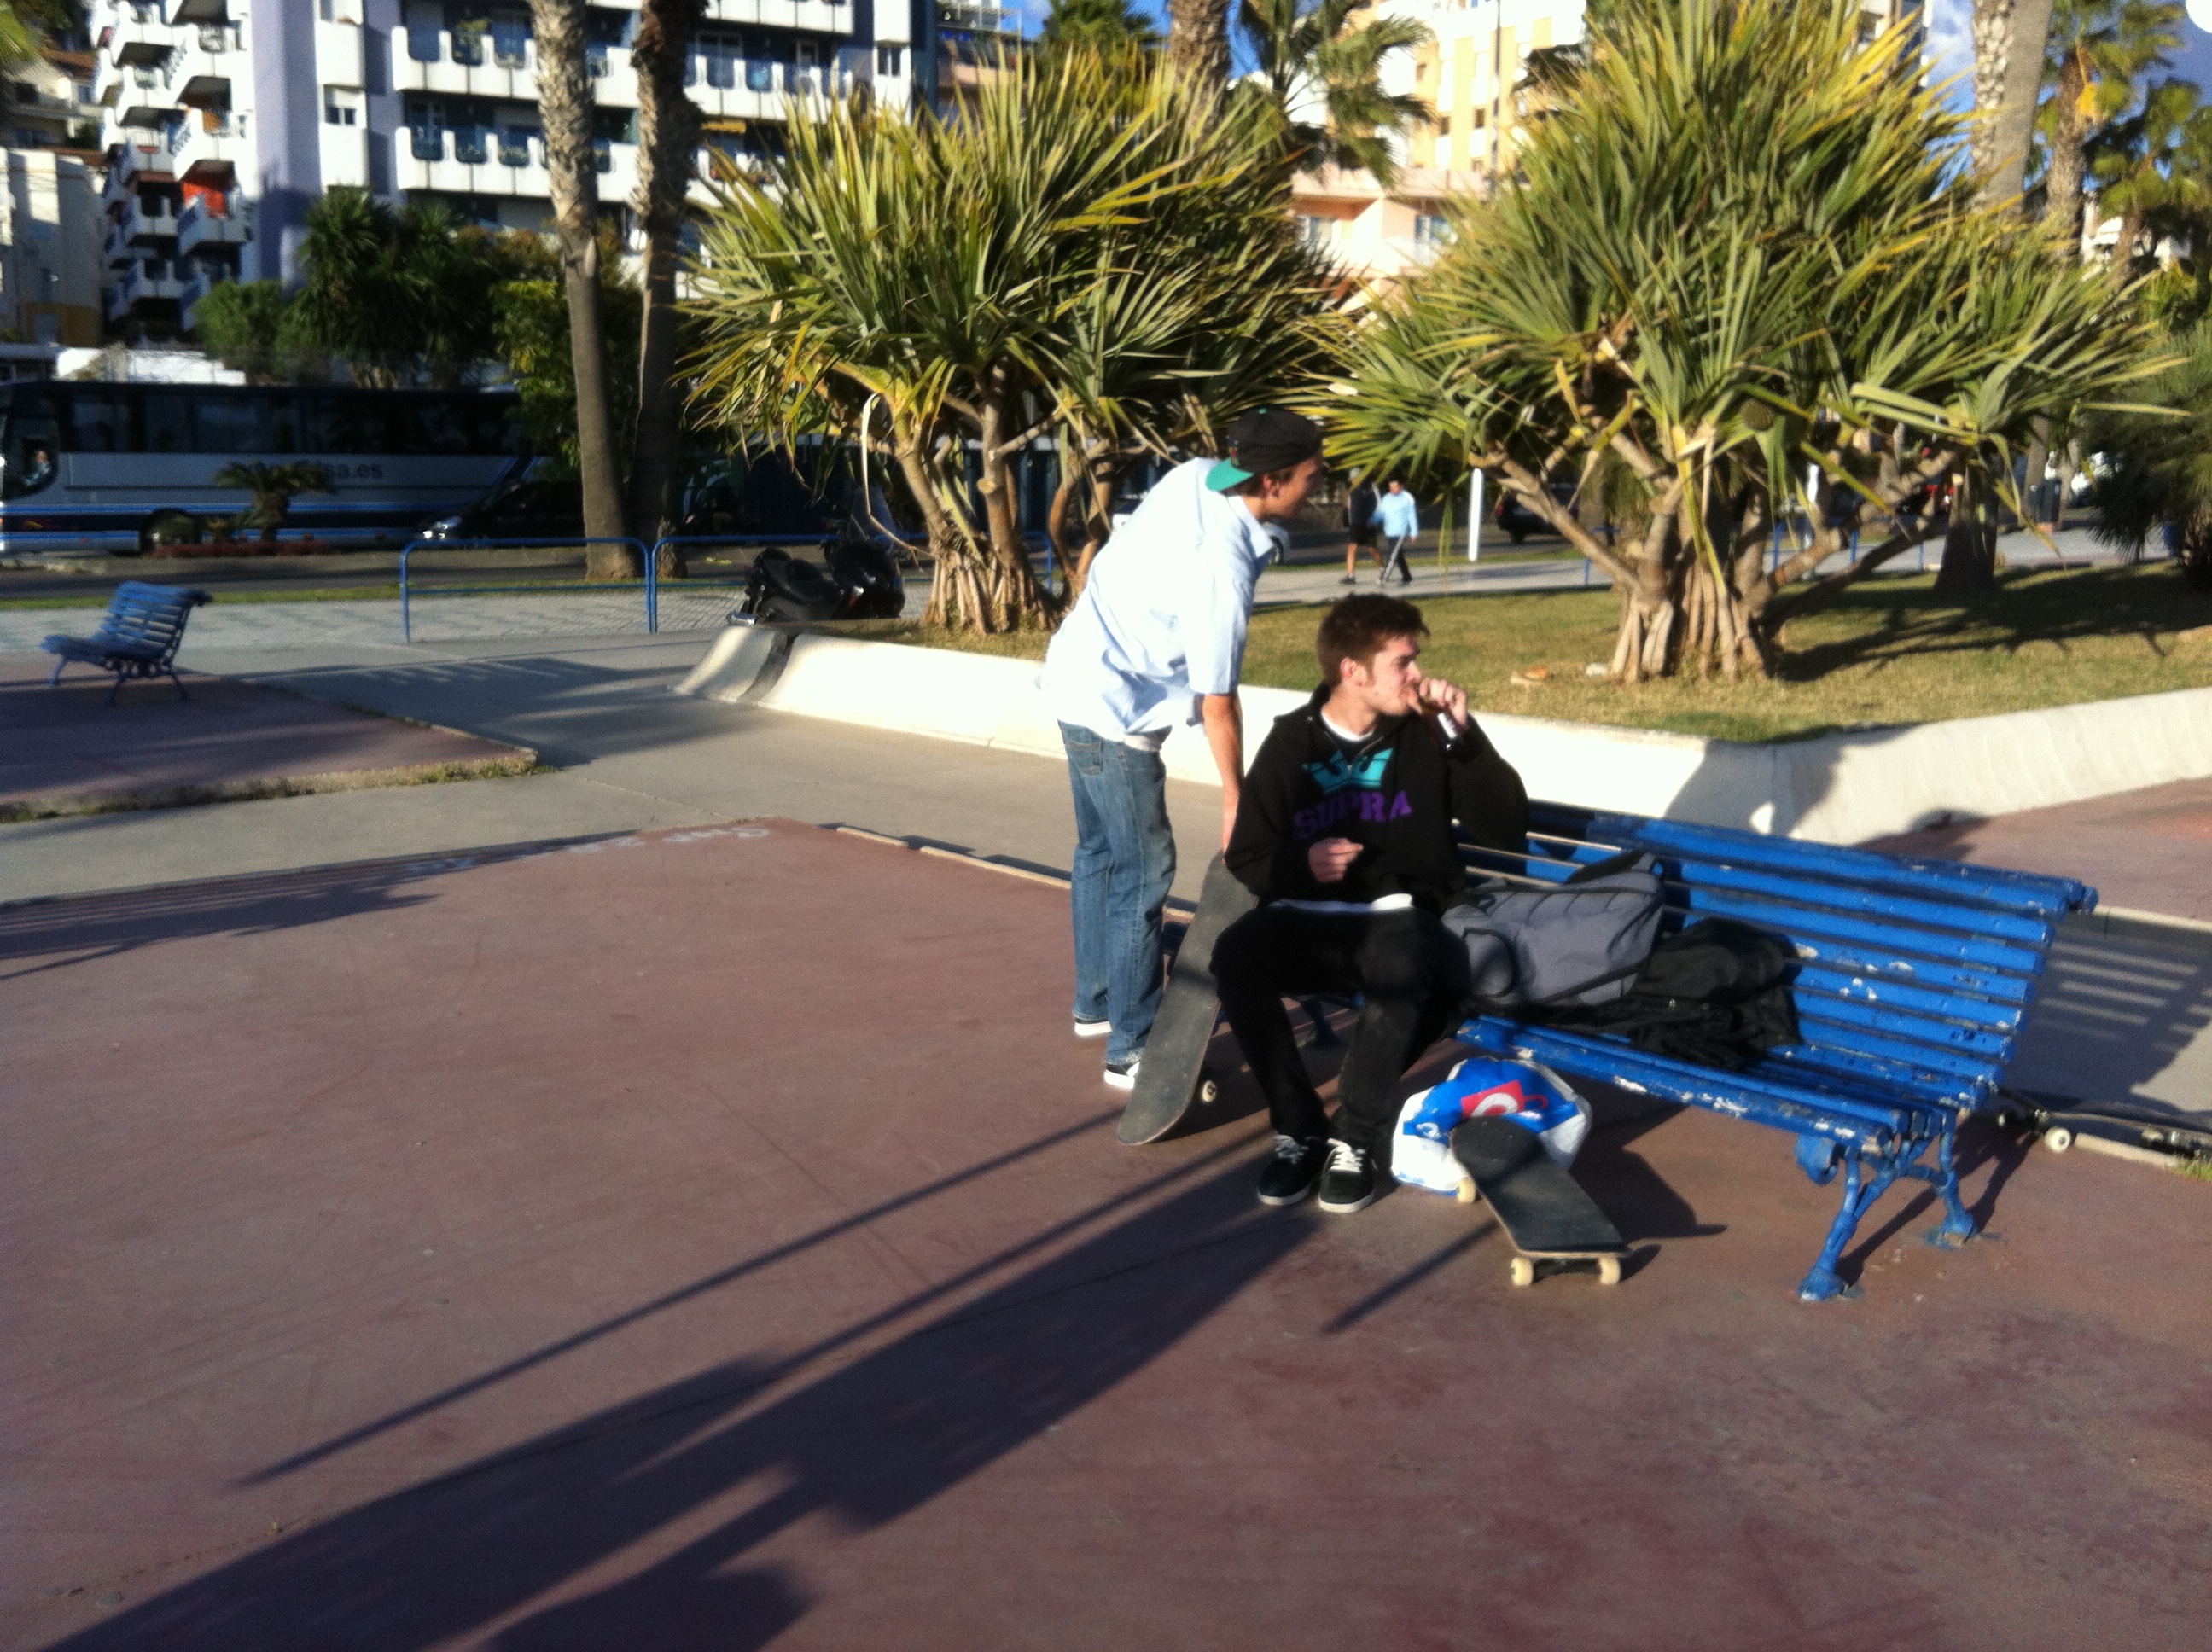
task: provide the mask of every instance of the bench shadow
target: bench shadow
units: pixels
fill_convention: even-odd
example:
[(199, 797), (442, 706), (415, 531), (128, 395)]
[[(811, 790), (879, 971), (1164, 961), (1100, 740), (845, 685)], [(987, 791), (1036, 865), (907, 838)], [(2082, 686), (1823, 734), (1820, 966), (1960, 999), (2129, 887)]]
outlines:
[[(249, 1647), (406, 1652), (464, 1640), (513, 1652), (645, 1645), (661, 1652), (741, 1652), (766, 1645), (805, 1616), (813, 1602), (775, 1545), (805, 1524), (800, 1544), (821, 1545), (817, 1515), (851, 1534), (887, 1527), (1015, 1452), (1170, 1349), (1313, 1233), (1312, 1224), (1254, 1210), (1244, 1165), (1214, 1173), (888, 1344), (790, 1387), (787, 1368), (754, 1359), (731, 1361), (585, 1416), (509, 1449), (317, 1523), (58, 1642), (69, 1652), (228, 1652)], [(687, 1535), (656, 1545), (638, 1565), (629, 1552), (678, 1525)], [(509, 1623), (534, 1600), (568, 1591)]]

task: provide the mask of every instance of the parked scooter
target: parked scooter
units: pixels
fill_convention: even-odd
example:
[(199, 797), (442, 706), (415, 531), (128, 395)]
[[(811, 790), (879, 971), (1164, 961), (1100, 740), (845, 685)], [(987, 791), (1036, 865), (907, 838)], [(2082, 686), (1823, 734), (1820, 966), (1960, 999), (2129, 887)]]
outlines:
[(849, 520), (820, 547), (827, 567), (795, 557), (779, 546), (759, 551), (749, 568), (744, 598), (731, 616), (733, 623), (806, 623), (840, 619), (896, 617), (904, 610), (904, 584), (890, 552)]

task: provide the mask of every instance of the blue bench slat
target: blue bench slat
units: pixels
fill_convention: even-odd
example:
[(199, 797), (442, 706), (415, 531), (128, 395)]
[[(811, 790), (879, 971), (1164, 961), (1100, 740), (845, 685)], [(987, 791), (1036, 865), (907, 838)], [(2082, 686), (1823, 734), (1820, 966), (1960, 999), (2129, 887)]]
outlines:
[(1670, 872), (1685, 885), (1758, 896), (1887, 924), (1913, 924), (1937, 931), (1968, 932), (1996, 936), (2039, 949), (2047, 947), (2054, 933), (2051, 920), (2037, 914), (1976, 908), (1971, 911), (1922, 897), (1893, 895), (1840, 884), (1813, 884), (1808, 879), (1794, 879), (1777, 872), (1686, 859)]
[(1951, 1107), (1974, 1104), (1987, 1092), (1976, 1080), (1936, 1071), (1922, 1064), (1843, 1049), (1834, 1046), (1805, 1043), (1770, 1050), (1753, 1071), (1770, 1063), (1793, 1074), (1798, 1083), (1837, 1089), (1843, 1093), (1880, 1099), (1904, 1096), (1925, 1103)]
[(1838, 1060), (1863, 1055), (1880, 1058), (1914, 1071), (1944, 1075), (1943, 1096), (1977, 1095), (1987, 1090), (2003, 1063), (1974, 1052), (1954, 1052), (1899, 1036), (1879, 1029), (1824, 1018), (1803, 1005), (1798, 1006), (1802, 1042), (1834, 1053)]
[(1807, 959), (1801, 961), (1795, 983), (1798, 987), (1841, 998), (1848, 1001), (1937, 1020), (1950, 1020), (2007, 1033), (2016, 1032), (2025, 1014), (2021, 1005), (1994, 1003), (1972, 995), (1947, 993), (1882, 976), (1877, 972), (1842, 971)]
[[(1988, 939), (1976, 931), (1915, 928), (1765, 898), (1686, 884), (1671, 877), (1672, 866), (1662, 861), (1669, 905), (1697, 916), (1727, 916), (1790, 935), (1794, 940), (1814, 936), (1844, 948), (1860, 966), (1893, 975), (1929, 979), (2008, 1001), (2024, 1001), (2043, 964), (2043, 954), (2028, 947)], [(1468, 850), (1462, 857), (1474, 872), (1486, 874), (1502, 871), (1547, 882), (1563, 882), (1572, 869), (1555, 860), (1489, 850)], [(1898, 957), (1901, 948), (1918, 956)]]
[(1564, 1072), (1729, 1113), (1741, 1113), (1746, 1098), (1789, 1113), (1789, 1127), (1879, 1145), (1885, 1137), (1909, 1137), (1925, 1133), (1934, 1125), (1929, 1111), (1902, 1103), (1883, 1105), (1790, 1084), (1764, 1075), (1715, 1072), (1675, 1059), (1644, 1052), (1605, 1037), (1527, 1027), (1485, 1017), (1462, 1029), (1462, 1037), (1501, 1054), (1525, 1050), (1534, 1059)]
[(1644, 847), (1666, 847), (1692, 857), (1758, 866), (1945, 898), (1981, 900), (2008, 908), (2035, 910), (2053, 917), (2094, 907), (2096, 891), (2076, 880), (1960, 862), (1892, 856), (1874, 851), (1777, 837), (1735, 829), (1537, 804), (1531, 806), (1532, 817), (1550, 830), (1565, 824), (1564, 835), (1626, 847), (1631, 839)]

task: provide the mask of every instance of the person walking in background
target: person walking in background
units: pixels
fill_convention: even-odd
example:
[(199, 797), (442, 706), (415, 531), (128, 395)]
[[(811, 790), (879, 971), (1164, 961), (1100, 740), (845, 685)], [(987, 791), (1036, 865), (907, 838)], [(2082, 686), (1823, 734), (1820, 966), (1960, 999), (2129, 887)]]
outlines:
[(1381, 568), (1385, 565), (1378, 546), (1378, 525), (1376, 519), (1378, 499), (1375, 487), (1363, 477), (1355, 483), (1347, 498), (1346, 515), (1348, 532), (1344, 585), (1356, 585), (1357, 555), (1363, 548)]
[(1413, 498), (1395, 478), (1389, 481), (1377, 507), (1377, 519), (1382, 536), (1389, 541), (1388, 554), (1380, 579), (1387, 586), (1395, 568), (1401, 585), (1413, 582), (1406, 558), (1406, 550), (1418, 538), (1418, 507)]

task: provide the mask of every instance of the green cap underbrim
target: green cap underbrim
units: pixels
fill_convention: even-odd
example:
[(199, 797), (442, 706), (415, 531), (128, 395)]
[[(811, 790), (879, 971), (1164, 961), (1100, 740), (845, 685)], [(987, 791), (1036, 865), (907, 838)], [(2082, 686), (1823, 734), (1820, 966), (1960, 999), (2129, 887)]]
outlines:
[(1229, 460), (1224, 459), (1216, 462), (1207, 474), (1205, 484), (1209, 490), (1224, 491), (1250, 479), (1253, 472), (1240, 468)]

